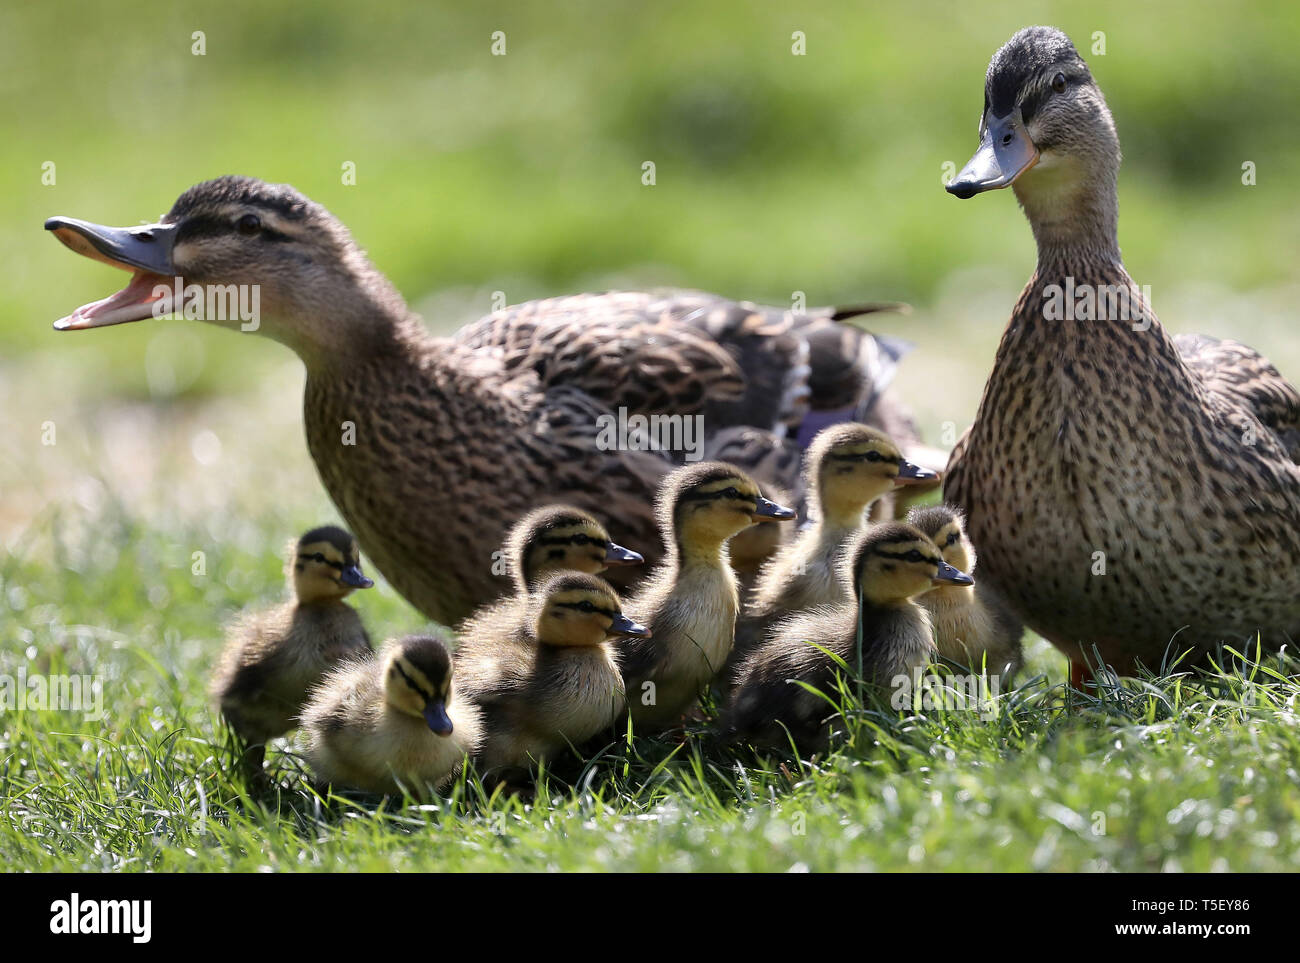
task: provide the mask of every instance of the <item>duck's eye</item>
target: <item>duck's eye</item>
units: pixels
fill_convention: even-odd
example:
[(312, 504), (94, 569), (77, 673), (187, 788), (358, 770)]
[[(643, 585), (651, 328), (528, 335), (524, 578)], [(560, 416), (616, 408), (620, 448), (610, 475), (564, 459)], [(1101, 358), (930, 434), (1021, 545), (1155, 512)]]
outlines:
[(915, 563), (926, 561), (925, 556), (918, 550), (914, 549), (911, 550), (904, 556), (907, 561)]
[(740, 498), (741, 496), (738, 490), (734, 487), (729, 487), (723, 491), (722, 496), (733, 499)]
[(578, 606), (578, 609), (583, 612), (589, 614), (597, 611), (596, 607), (592, 602), (583, 600)]
[(247, 236), (256, 235), (261, 229), (261, 220), (257, 215), (249, 213), (240, 217), (236, 224), (238, 232)]
[(958, 541), (960, 536), (958, 532), (950, 533), (945, 542), (945, 546), (954, 544)]
[(585, 534), (579, 534), (574, 536), (572, 540), (573, 544), (578, 545), (588, 545), (591, 539)]
[(867, 452), (865, 457), (868, 462), (880, 462), (883, 456), (877, 451), (872, 450)]
[(1056, 73), (1051, 82), (1052, 89), (1057, 93), (1063, 93), (1067, 85), (1066, 77), (1063, 72)]

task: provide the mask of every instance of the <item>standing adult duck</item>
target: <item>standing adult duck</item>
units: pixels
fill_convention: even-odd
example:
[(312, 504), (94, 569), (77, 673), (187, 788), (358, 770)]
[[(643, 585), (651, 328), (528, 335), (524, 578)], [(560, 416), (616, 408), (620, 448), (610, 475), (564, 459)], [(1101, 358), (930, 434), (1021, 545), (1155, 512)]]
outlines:
[(708, 294), (614, 292), (534, 301), (494, 313), (450, 338), (434, 338), (333, 215), (289, 186), (229, 175), (189, 188), (157, 224), (114, 229), (67, 217), (49, 218), (45, 227), (76, 252), (133, 273), (131, 282), (116, 295), (80, 308), (54, 324), (59, 331), (87, 329), (174, 313), (252, 331), (252, 319), (207, 317), (190, 291), (258, 291), (256, 330), (294, 350), (308, 369), (304, 413), (308, 446), (326, 488), (368, 555), (398, 591), (433, 619), (450, 625), (500, 593), (490, 555), (516, 520), (537, 506), (560, 501), (616, 524), (634, 545), (657, 544), (653, 497), (663, 476), (688, 457), (688, 452), (654, 450), (614, 437), (609, 427), (637, 416), (667, 416), (681, 432), (702, 415), (707, 434), (742, 423), (784, 437), (810, 413), (844, 402), (844, 384), (880, 418), (876, 373), (893, 371), (890, 352), (871, 350), (875, 338), (839, 321), (879, 306), (798, 313), (739, 303)]
[(1300, 637), (1300, 475), (1293, 443), (1300, 425), (1300, 395), (1259, 353), (1234, 342), (1169, 335), (1123, 266), (1118, 242), (1116, 186), (1121, 153), (1112, 115), (1087, 65), (1061, 30), (1035, 26), (1018, 32), (994, 55), (987, 71), (979, 150), (946, 189), (960, 198), (1011, 185), (1030, 223), (1038, 246), (1038, 266), (1015, 306), (974, 422), (951, 456), (944, 496), (966, 513), (969, 536), (980, 551), (980, 571), (1029, 624), (1071, 657), (1076, 682), (1092, 653), (1125, 674), (1191, 648), (1197, 656), (1221, 642), (1278, 644)]

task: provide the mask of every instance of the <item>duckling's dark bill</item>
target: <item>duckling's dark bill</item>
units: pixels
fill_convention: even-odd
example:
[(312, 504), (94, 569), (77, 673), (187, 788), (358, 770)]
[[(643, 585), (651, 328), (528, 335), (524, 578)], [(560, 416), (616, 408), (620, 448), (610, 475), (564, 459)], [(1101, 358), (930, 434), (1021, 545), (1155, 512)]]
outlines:
[(454, 727), (453, 723), (446, 711), (445, 703), (441, 701), (435, 701), (427, 704), (423, 712), (424, 718), (431, 731), (440, 736), (446, 736), (452, 734)]
[(79, 254), (124, 270), (135, 271), (132, 280), (125, 288), (111, 296), (82, 306), (54, 323), (55, 330), (74, 330), (118, 324), (171, 313), (173, 284), (172, 248), (175, 226), (156, 224), (132, 228), (111, 228), (67, 217), (51, 217), (44, 225), (67, 247)]
[(626, 616), (619, 614), (613, 618), (608, 634), (621, 636), (641, 638), (651, 638), (651, 633), (646, 626), (634, 621)]
[(988, 118), (983, 132), (979, 149), (952, 181), (946, 185), (946, 191), (965, 200), (981, 192), (1008, 187), (1022, 174), (1039, 160), (1039, 152), (1026, 132), (1019, 108), (1002, 118)]
[(940, 562), (937, 574), (931, 580), (937, 585), (954, 585), (969, 586), (975, 584), (973, 577), (945, 562)]
[(605, 565), (609, 567), (639, 565), (644, 563), (644, 557), (638, 553), (611, 542), (607, 548), (605, 559)]
[(900, 465), (898, 474), (895, 479), (895, 484), (899, 486), (912, 485), (922, 485), (938, 481), (940, 476), (937, 472), (917, 465), (908, 461), (903, 461)]
[(773, 502), (765, 498), (758, 497), (756, 508), (752, 515), (755, 522), (791, 520), (795, 518), (796, 512), (792, 509)]

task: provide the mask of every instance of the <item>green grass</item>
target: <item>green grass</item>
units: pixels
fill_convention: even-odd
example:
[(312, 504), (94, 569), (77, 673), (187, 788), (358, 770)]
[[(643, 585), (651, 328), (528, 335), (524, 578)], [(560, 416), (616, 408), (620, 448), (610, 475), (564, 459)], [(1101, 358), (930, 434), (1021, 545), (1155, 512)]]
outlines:
[[(216, 543), (207, 525), (178, 519), (166, 533), (109, 505), (89, 528), (59, 514), (43, 519), (37, 535), (11, 552), (0, 574), (0, 602), (5, 638), (18, 642), (0, 655), (0, 673), (91, 674), (102, 678), (106, 718), (92, 723), (73, 713), (31, 711), (0, 714), (0, 860), (13, 869), (70, 870), (870, 870), (1294, 870), (1300, 867), (1300, 736), (1297, 681), (1258, 665), (1198, 678), (1179, 674), (1069, 695), (1044, 675), (1060, 677), (1061, 660), (1036, 640), (1027, 681), (983, 712), (953, 708), (900, 712), (879, 704), (849, 708), (851, 739), (828, 757), (803, 762), (714, 747), (701, 726), (684, 740), (640, 739), (545, 778), (534, 802), (487, 796), (473, 779), (437, 803), (316, 796), (290, 754), (270, 753), (279, 790), (250, 800), (233, 774), (222, 729), (205, 702), (206, 679), (218, 642), (216, 626), (240, 607), (277, 597), (279, 525), (268, 516), (225, 527)], [(379, 636), (413, 629), (410, 610), (383, 585), (356, 601)], [(197, 545), (210, 548), (207, 574), (194, 577), (189, 558)]]
[[(40, 230), (48, 214), (130, 224), (159, 214), (190, 183), (227, 172), (292, 182), (335, 211), (436, 329), (481, 315), (498, 288), (513, 300), (614, 286), (685, 285), (773, 303), (907, 299), (912, 315), (879, 317), (879, 329), (917, 342), (898, 379), (932, 441), (969, 424), (1005, 318), (1033, 262), (1030, 232), (1006, 193), (959, 203), (941, 191), (941, 165), (969, 156), (987, 57), (1020, 25), (1055, 22), (1079, 42), (1112, 106), (1125, 150), (1120, 192), (1124, 256), (1168, 327), (1242, 338), (1300, 377), (1300, 340), (1295, 338), (1295, 191), (1300, 163), (1294, 115), (1296, 7), (1278, 0), (1242, 5), (1014, 2), (991, 13), (975, 5), (820, 3), (794, 14), (782, 4), (658, 3), (653, 18), (598, 0), (560, 5), (435, 3), (416, 10), (325, 0), (310, 15), (240, 0), (183, 5), (147, 0), (127, 12), (59, 1), (0, 7), (1, 85), (16, 109), (0, 116), (0, 255), (7, 269), (0, 310), (0, 673), (86, 673), (102, 678), (106, 718), (38, 711), (0, 713), (0, 860), (13, 869), (1170, 869), (1295, 870), (1300, 857), (1296, 684), (1266, 675), (1159, 679), (1065, 703), (1062, 658), (1040, 639), (1030, 642), (1030, 675), (1045, 679), (1001, 701), (995, 720), (957, 711), (855, 715), (853, 743), (816, 764), (772, 768), (749, 755), (714, 750), (695, 732), (682, 747), (652, 740), (610, 749), (575, 790), (558, 774), (534, 804), (482, 799), (472, 784), (438, 807), (318, 800), (279, 753), (280, 797), (249, 801), (225, 772), (221, 736), (204, 694), (224, 623), (242, 608), (279, 598), (282, 544), (308, 527), (335, 518), (301, 440), (301, 369), (279, 346), (175, 321), (56, 336), (48, 323), (122, 280), (116, 272), (70, 254)], [(356, 600), (376, 638), (420, 630), (422, 619), (384, 583)], [(509, 35), (507, 58), (486, 55), (495, 29)], [(791, 31), (807, 32), (808, 56), (790, 56)], [(192, 30), (207, 32), (207, 57), (189, 54)], [(341, 161), (358, 163), (357, 186), (340, 185)], [(1258, 186), (1240, 185), (1242, 161), (1258, 163)], [(642, 161), (658, 163), (658, 185), (640, 186)], [(1107, 32), (1105, 57), (1087, 52), (1094, 30)], [(41, 163), (53, 160), (58, 184), (41, 184)], [(206, 574), (192, 575), (193, 553), (205, 553)]]

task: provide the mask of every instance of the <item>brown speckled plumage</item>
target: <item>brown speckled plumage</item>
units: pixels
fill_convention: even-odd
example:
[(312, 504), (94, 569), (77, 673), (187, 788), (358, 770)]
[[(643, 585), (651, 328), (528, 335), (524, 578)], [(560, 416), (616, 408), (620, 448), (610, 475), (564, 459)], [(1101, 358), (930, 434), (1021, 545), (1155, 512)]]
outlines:
[[(450, 338), (433, 338), (333, 215), (292, 188), (243, 177), (222, 177), (188, 189), (155, 230), (155, 250), (174, 240), (165, 270), (183, 275), (188, 284), (256, 284), (260, 292), (260, 333), (289, 345), (306, 364), (305, 422), (308, 445), (326, 488), (375, 565), (403, 595), (433, 619), (451, 625), (502, 591), (490, 558), (514, 520), (541, 504), (558, 501), (592, 512), (653, 563), (658, 552), (651, 500), (661, 478), (684, 459), (683, 452), (612, 450), (601, 442), (602, 414), (703, 416), (706, 437), (733, 423), (784, 436), (821, 397), (877, 399), (872, 336), (853, 330), (844, 338), (854, 371), (837, 370), (829, 350), (810, 365), (809, 333), (837, 328), (834, 311), (785, 312), (692, 292), (584, 294), (531, 302), (495, 312)], [(51, 220), (51, 230), (81, 253), (94, 253), (85, 236), (110, 229)], [(609, 577), (622, 585), (633, 577), (625, 570)], [(876, 307), (842, 311), (845, 318)], [(93, 326), (80, 320), (60, 327)]]
[[(1104, 660), (1122, 672), (1159, 667), (1166, 650), (1204, 649), (1222, 641), (1245, 645), (1259, 631), (1271, 646), (1300, 635), (1300, 472), (1295, 463), (1296, 391), (1257, 353), (1233, 343), (1169, 336), (1121, 264), (1117, 235), (1118, 139), (1103, 97), (1069, 41), (1058, 31), (1034, 27), (1017, 35), (993, 58), (987, 83), (990, 102), (1033, 102), (1026, 130), (1042, 158), (1013, 184), (1038, 241), (1038, 266), (1012, 312), (973, 426), (951, 456), (945, 495), (967, 512), (969, 534), (980, 552), (980, 571), (1033, 627), (1078, 662), (1096, 647)], [(1044, 293), (1069, 279), (1073, 285), (1114, 285), (1132, 293), (1138, 307), (1121, 320), (1048, 320)], [(1058, 95), (1046, 90), (1059, 68), (1068, 81)]]

